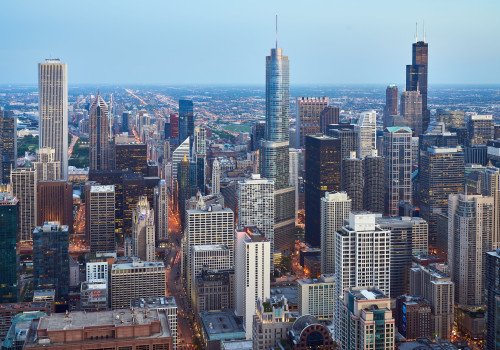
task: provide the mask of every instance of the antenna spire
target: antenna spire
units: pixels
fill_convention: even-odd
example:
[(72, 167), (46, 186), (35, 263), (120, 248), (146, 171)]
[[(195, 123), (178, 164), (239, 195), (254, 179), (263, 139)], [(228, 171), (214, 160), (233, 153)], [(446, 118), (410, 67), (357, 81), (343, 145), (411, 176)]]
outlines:
[(278, 15), (276, 15), (276, 50), (278, 47)]
[(415, 42), (418, 42), (418, 22), (416, 22), (416, 26), (415, 37)]
[(425, 42), (426, 41), (425, 28), (425, 19), (423, 22), (423, 41)]

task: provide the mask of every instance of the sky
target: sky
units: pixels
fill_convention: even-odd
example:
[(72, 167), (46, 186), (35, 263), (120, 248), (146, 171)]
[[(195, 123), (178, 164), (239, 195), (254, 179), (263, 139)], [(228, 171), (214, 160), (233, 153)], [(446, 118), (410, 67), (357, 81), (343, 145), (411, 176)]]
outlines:
[(0, 84), (37, 84), (37, 64), (50, 56), (68, 63), (68, 84), (164, 84), (168, 85), (219, 84), (265, 84), (265, 57), (275, 45), (275, 15), (278, 15), (278, 44), (290, 58), (290, 84), (405, 84), (405, 65), (411, 64), (411, 45), (415, 38), (415, 23), (419, 22), (419, 39), (422, 38), (422, 22), (425, 21), (426, 40), (429, 44), (429, 85), (438, 84), (500, 84), (500, 19), (500, 0), (421, 0), (417, 1), (369, 0), (336, 1), (330, 0), (287, 1), (275, 0), (195, 0), (84, 0), (2, 0), (0, 7)]

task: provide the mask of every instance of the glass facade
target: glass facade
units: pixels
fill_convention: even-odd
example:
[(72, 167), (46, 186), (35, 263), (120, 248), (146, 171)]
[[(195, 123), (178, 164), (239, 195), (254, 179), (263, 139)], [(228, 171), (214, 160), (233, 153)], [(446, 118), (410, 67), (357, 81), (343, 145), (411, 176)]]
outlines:
[(18, 301), (17, 278), (17, 261), (16, 250), (17, 226), (19, 203), (15, 197), (4, 197), (0, 196), (0, 269), (1, 273), (0, 282), (0, 303), (13, 303)]
[(179, 142), (181, 143), (190, 136), (192, 140), (194, 136), (194, 116), (193, 101), (189, 100), (179, 100), (179, 123), (178, 121), (179, 129)]

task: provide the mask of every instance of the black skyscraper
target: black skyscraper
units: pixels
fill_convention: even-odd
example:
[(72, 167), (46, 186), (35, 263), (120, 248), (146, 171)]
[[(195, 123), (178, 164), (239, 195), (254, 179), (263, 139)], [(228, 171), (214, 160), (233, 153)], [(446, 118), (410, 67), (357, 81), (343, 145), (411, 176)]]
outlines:
[(406, 66), (406, 91), (419, 91), (422, 96), (422, 131), (425, 132), (430, 122), (430, 112), (427, 108), (428, 73), (428, 43), (426, 43), (424, 38), (424, 41), (418, 41), (412, 44), (412, 64)]
[(179, 100), (179, 142), (182, 143), (189, 136), (192, 143), (194, 135), (194, 116), (193, 101), (189, 100)]

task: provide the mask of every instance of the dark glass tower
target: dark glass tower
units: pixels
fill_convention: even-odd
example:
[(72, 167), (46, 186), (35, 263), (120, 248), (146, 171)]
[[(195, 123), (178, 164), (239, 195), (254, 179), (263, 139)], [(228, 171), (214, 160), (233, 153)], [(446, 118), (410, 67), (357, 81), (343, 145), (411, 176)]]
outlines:
[(16, 164), (17, 155), (17, 120), (12, 111), (4, 111), (0, 108), (0, 166), (0, 181), (5, 184), (10, 183), (10, 177), (11, 167), (15, 170), (17, 163)]
[(398, 115), (398, 98), (399, 92), (397, 86), (391, 83), (386, 89), (386, 103), (383, 114), (383, 124), (384, 128), (393, 125), (390, 122), (390, 116), (394, 116)]
[(485, 294), (487, 307), (486, 320), (486, 344), (485, 349), (490, 350), (494, 350), (499, 348), (500, 340), (500, 251), (489, 252), (486, 254), (485, 279)]
[(90, 170), (105, 170), (109, 168), (110, 160), (109, 124), (108, 111), (108, 106), (98, 92), (97, 96), (92, 103), (89, 112), (89, 144), (90, 142), (89, 156)]
[(0, 274), (0, 303), (13, 303), (18, 301), (17, 278), (17, 265), (18, 267), (16, 252), (17, 224), (18, 220), (19, 202), (15, 197), (0, 195), (0, 271), (2, 271)]
[(305, 166), (306, 170), (305, 187), (305, 207), (306, 211), (305, 222), (305, 241), (314, 247), (319, 247), (321, 240), (320, 234), (321, 230), (321, 198), (325, 196), (325, 192), (332, 192), (339, 191), (341, 187), (341, 139), (324, 136), (317, 137), (311, 136), (306, 136), (306, 143)]
[(412, 44), (412, 64), (406, 66), (406, 91), (419, 91), (422, 98), (422, 132), (425, 132), (430, 122), (430, 112), (427, 107), (428, 76), (428, 43), (426, 43), (424, 38), (424, 41), (418, 41)]
[(194, 116), (193, 101), (189, 100), (179, 100), (179, 143), (182, 143), (188, 136), (193, 141), (194, 131)]

